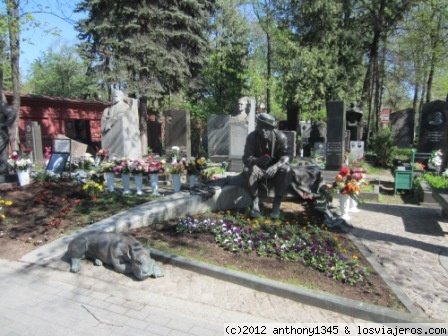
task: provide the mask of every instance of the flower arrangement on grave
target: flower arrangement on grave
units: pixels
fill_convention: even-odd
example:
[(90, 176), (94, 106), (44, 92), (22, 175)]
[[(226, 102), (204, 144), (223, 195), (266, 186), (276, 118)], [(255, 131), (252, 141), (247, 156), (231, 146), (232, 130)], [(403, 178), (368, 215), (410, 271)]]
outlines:
[(73, 168), (76, 169), (80, 169), (85, 170), (87, 171), (92, 169), (95, 165), (94, 159), (92, 155), (89, 153), (85, 153), (85, 154), (79, 157), (74, 158), (71, 163)]
[(128, 158), (121, 158), (123, 159), (119, 159), (115, 160), (115, 166), (113, 169), (114, 173), (129, 174), (131, 174), (132, 164), (132, 160)]
[(104, 190), (103, 184), (93, 181), (87, 181), (83, 186), (82, 188), (85, 193), (90, 196), (94, 196), (97, 195)]
[(8, 161), (7, 161), (11, 169), (15, 171), (15, 172), (20, 171), (25, 171), (32, 167), (34, 165), (29, 157), (19, 157), (18, 153), (14, 150), (9, 157)]
[(186, 170), (184, 162), (172, 162), (168, 167), (168, 172), (173, 175), (176, 174), (183, 174)]
[(197, 159), (193, 157), (189, 160), (189, 161), (186, 166), (186, 170), (188, 175), (201, 175), (203, 172), (207, 167), (207, 162), (205, 158), (203, 157)]
[(106, 160), (109, 156), (109, 153), (107, 148), (102, 148), (104, 149), (99, 149), (96, 154), (100, 159), (102, 161)]
[(441, 150), (440, 149), (432, 152), (430, 157), (428, 161), (428, 167), (436, 170), (439, 171), (442, 164), (442, 160), (443, 154)]
[(153, 156), (149, 155), (147, 159), (148, 171), (149, 174), (160, 174), (164, 173), (165, 170), (163, 164), (166, 163), (162, 160), (163, 161), (155, 161)]
[(425, 166), (426, 168), (425, 164), (424, 164), (420, 162), (415, 162), (413, 166), (413, 169), (418, 171), (422, 171), (425, 170)]
[(114, 168), (116, 165), (114, 161), (102, 161), (99, 167), (99, 171), (102, 173), (112, 173), (114, 172)]
[(335, 193), (348, 196), (358, 201), (361, 189), (361, 185), (365, 182), (365, 176), (363, 168), (353, 168), (352, 170), (347, 167), (342, 167), (339, 171), (338, 175), (335, 177), (335, 181), (331, 184), (327, 186), (329, 193)]
[(135, 159), (130, 161), (128, 166), (129, 166), (130, 173), (134, 175), (144, 174), (148, 173), (148, 166), (146, 162), (140, 159)]

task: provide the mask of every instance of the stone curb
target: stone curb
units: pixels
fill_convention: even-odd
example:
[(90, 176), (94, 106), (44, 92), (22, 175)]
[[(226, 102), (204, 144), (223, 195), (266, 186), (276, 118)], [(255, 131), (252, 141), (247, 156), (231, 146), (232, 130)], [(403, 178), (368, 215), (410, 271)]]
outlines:
[(248, 274), (231, 270), (213, 265), (191, 260), (178, 256), (151, 249), (151, 256), (156, 260), (162, 263), (166, 263), (221, 280), (226, 281), (270, 294), (271, 294), (305, 304), (336, 312), (353, 317), (377, 323), (435, 323), (440, 321), (429, 319), (419, 314), (407, 313), (396, 311), (392, 309), (343, 298), (318, 291), (285, 284), (271, 280), (258, 277)]

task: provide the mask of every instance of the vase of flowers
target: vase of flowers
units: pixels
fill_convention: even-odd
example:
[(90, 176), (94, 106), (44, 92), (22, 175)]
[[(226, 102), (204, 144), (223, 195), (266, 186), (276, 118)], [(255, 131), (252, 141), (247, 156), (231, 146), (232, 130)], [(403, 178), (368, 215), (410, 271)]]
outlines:
[(107, 189), (110, 192), (114, 192), (114, 183), (115, 179), (114, 172), (115, 163), (111, 161), (104, 161), (100, 163), (99, 171), (104, 174), (104, 178), (106, 183)]
[(190, 188), (193, 188), (198, 184), (199, 178), (207, 167), (207, 162), (205, 158), (203, 157), (196, 159), (194, 157), (189, 160), (186, 166), (186, 170), (189, 177), (190, 184)]
[(173, 188), (174, 193), (176, 193), (180, 191), (181, 189), (181, 175), (179, 174), (172, 174), (172, 178)]
[(128, 173), (122, 173), (121, 177), (122, 177), (123, 190), (123, 194), (130, 194), (130, 174)]
[(185, 166), (183, 162), (177, 162), (175, 163), (171, 163), (168, 170), (172, 177), (173, 188), (174, 192), (179, 192), (181, 189), (181, 174), (183, 174), (186, 170)]
[(136, 188), (136, 194), (138, 195), (142, 195), (143, 193), (143, 174), (149, 173), (148, 172), (148, 165), (143, 160), (139, 159), (134, 159), (129, 162), (129, 168), (132, 175), (133, 176)]
[(33, 165), (33, 164), (29, 156), (19, 157), (19, 156), (15, 150), (9, 157), (8, 162), (9, 167), (15, 172), (17, 173), (20, 186), (24, 186), (29, 184), (30, 182), (30, 170)]
[(154, 156), (150, 155), (147, 159), (147, 163), (150, 182), (152, 192), (152, 196), (153, 195), (157, 196), (161, 194), (158, 193), (158, 188), (159, 174), (164, 172), (163, 161), (156, 161), (154, 160)]
[[(339, 174), (336, 176), (335, 181), (331, 185), (327, 185), (327, 189), (332, 193), (336, 193), (339, 194), (340, 205), (340, 209), (341, 217), (346, 220), (350, 219), (348, 212), (352, 207), (352, 211), (358, 211), (357, 207), (359, 199), (359, 194), (361, 190), (361, 185), (364, 181), (365, 174), (363, 168), (355, 168), (351, 169), (344, 167), (339, 170)], [(350, 200), (353, 199), (353, 202)]]

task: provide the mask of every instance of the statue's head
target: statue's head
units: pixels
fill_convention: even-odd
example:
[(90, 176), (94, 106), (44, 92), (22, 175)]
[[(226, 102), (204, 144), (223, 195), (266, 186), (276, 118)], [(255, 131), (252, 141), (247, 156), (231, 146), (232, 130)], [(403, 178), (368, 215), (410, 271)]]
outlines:
[(257, 129), (260, 133), (261, 136), (265, 139), (266, 139), (270, 136), (272, 132), (277, 126), (277, 122), (275, 118), (271, 115), (267, 113), (261, 113), (256, 116), (257, 124)]
[(114, 93), (113, 98), (113, 102), (116, 103), (124, 100), (124, 93), (120, 90), (115, 90)]
[(247, 99), (245, 98), (240, 98), (238, 101), (238, 109), (239, 113), (241, 113), (245, 112), (247, 104)]

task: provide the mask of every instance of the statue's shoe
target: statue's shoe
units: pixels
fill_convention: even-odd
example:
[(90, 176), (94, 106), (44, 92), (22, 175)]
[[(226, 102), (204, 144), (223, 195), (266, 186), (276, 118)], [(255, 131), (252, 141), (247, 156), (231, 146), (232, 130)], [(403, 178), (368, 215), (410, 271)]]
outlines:
[(261, 217), (259, 216), (261, 215), (259, 210), (256, 210), (252, 209), (250, 213), (250, 217), (253, 218)]

